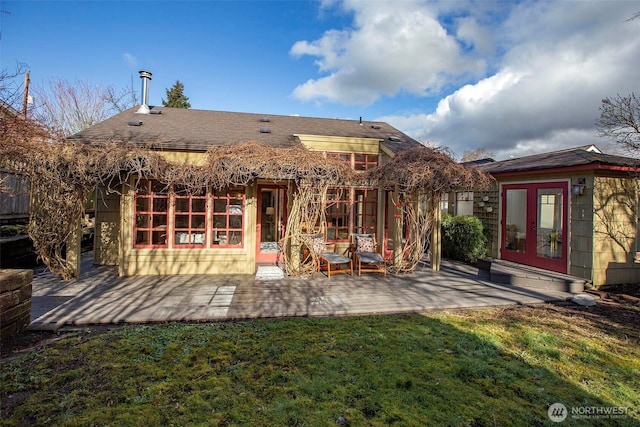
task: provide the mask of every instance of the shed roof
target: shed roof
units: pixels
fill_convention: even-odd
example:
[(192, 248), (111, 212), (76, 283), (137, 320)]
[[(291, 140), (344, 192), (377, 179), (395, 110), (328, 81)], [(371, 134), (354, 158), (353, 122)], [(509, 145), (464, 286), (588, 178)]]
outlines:
[(640, 159), (615, 155), (603, 154), (596, 146), (588, 145), (562, 150), (516, 158), (484, 164), (478, 167), (493, 175), (515, 173), (522, 173), (547, 170), (576, 169), (624, 169), (637, 168), (640, 164)]
[[(68, 138), (69, 140), (88, 143), (95, 143), (111, 141), (137, 144), (158, 149), (196, 151), (205, 151), (211, 146), (229, 145), (240, 142), (260, 141), (279, 148), (293, 147), (299, 144), (294, 135), (316, 135), (352, 138), (368, 138), (377, 139), (393, 152), (398, 152), (422, 144), (386, 123), (353, 120), (318, 118), (264, 114), (201, 110), (160, 107), (151, 107), (151, 111), (161, 114), (137, 114), (135, 107), (110, 118)], [(136, 126), (131, 123), (142, 123)]]

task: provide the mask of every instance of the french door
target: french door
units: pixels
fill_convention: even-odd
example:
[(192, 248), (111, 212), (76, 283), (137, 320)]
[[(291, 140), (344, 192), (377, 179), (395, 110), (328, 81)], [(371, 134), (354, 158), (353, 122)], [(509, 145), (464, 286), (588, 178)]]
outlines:
[(563, 273), (567, 272), (567, 252), (568, 241), (567, 237), (568, 203), (568, 182), (546, 182), (542, 183), (512, 184), (504, 185), (502, 189), (501, 258), (507, 260), (549, 270)]
[(286, 208), (287, 203), (286, 190), (286, 186), (268, 185), (258, 185), (257, 223), (256, 232), (256, 262), (261, 263), (272, 263), (276, 262), (279, 250), (279, 244), (284, 235), (284, 231), (286, 228), (287, 213)]

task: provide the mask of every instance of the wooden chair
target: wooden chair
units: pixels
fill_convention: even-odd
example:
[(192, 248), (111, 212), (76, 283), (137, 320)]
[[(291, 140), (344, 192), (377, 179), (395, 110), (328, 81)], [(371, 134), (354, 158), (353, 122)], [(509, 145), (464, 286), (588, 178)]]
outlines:
[(310, 250), (313, 251), (317, 259), (316, 271), (326, 271), (328, 279), (333, 275), (341, 273), (348, 273), (353, 276), (353, 263), (351, 259), (335, 252), (336, 247), (336, 243), (326, 243), (323, 234), (318, 234), (313, 237), (310, 245)]
[(364, 272), (383, 273), (385, 277), (387, 273), (385, 260), (379, 252), (379, 247), (376, 241), (374, 234), (354, 234), (352, 237), (351, 251), (359, 276)]

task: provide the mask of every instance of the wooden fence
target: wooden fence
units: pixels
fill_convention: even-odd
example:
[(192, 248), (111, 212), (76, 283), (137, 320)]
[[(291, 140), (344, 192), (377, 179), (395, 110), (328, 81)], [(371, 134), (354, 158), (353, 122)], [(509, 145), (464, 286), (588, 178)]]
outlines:
[(21, 219), (28, 218), (29, 214), (30, 196), (30, 180), (26, 175), (18, 174), (0, 170), (0, 219), (3, 223), (13, 219)]

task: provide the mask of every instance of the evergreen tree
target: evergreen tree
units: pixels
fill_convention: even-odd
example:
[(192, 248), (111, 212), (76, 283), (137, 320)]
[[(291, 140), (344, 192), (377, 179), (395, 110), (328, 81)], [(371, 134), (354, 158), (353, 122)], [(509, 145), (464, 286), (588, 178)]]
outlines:
[(191, 105), (188, 101), (188, 97), (184, 95), (184, 85), (180, 81), (176, 81), (176, 83), (170, 89), (166, 89), (167, 101), (163, 97), (162, 102), (163, 106), (168, 107), (179, 108), (183, 108), (187, 109), (191, 107)]

